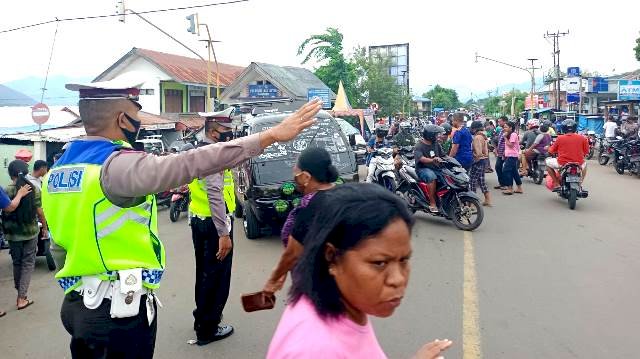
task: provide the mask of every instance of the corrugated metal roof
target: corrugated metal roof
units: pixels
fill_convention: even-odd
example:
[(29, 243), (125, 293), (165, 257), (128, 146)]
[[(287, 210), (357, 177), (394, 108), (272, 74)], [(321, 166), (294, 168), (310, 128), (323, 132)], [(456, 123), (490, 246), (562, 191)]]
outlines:
[[(140, 56), (155, 64), (162, 70), (178, 82), (194, 84), (207, 84), (207, 67), (205, 63), (199, 59), (164, 53), (146, 49), (134, 48), (134, 52)], [(242, 73), (244, 67), (226, 64), (222, 63), (218, 63), (220, 72), (219, 80), (221, 86), (227, 87)], [(212, 84), (215, 84), (216, 76), (216, 66), (214, 62), (210, 62)]]
[[(259, 67), (280, 85), (297, 97), (307, 97), (307, 92), (309, 88), (319, 88), (324, 89), (328, 88), (314, 73), (307, 69), (298, 67), (284, 66), (280, 66), (263, 63), (254, 63)], [(333, 99), (337, 96), (330, 90), (331, 97)]]
[(51, 142), (68, 142), (71, 140), (81, 137), (86, 136), (85, 128), (81, 126), (73, 126), (71, 127), (60, 127), (46, 130), (42, 130), (40, 135), (37, 131), (32, 132), (12, 134), (1, 136), (0, 138), (5, 138), (17, 140), (34, 142), (38, 141)]

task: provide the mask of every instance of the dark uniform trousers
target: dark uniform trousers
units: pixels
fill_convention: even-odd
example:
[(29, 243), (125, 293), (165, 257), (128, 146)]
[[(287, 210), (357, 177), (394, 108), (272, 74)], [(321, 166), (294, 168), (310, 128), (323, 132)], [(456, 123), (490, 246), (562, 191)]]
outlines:
[[(219, 245), (219, 237), (212, 219), (208, 218), (204, 220), (195, 217), (191, 219), (192, 239), (195, 251), (196, 267), (196, 273), (195, 296), (196, 308), (193, 312), (194, 318), (194, 326), (198, 339), (210, 338), (215, 334), (222, 319), (222, 314), (229, 295), (232, 263), (233, 248), (223, 260), (219, 261), (216, 257)], [(233, 225), (230, 234), (233, 242)]]
[(111, 318), (110, 313), (111, 300), (105, 298), (100, 306), (93, 310), (85, 307), (82, 296), (77, 292), (73, 291), (65, 296), (61, 310), (61, 317), (63, 325), (72, 337), (70, 346), (72, 358), (117, 359), (153, 359), (157, 328), (157, 310), (154, 309), (156, 315), (150, 326), (147, 317), (146, 303), (147, 295), (142, 295), (139, 315), (128, 318)]

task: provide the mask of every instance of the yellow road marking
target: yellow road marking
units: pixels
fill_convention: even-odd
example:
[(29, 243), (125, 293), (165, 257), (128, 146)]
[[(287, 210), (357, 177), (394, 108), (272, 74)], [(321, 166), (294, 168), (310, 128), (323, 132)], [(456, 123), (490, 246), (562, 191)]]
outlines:
[(477, 359), (482, 358), (479, 319), (477, 283), (474, 254), (473, 239), (472, 232), (464, 231), (464, 255), (463, 308), (463, 359)]

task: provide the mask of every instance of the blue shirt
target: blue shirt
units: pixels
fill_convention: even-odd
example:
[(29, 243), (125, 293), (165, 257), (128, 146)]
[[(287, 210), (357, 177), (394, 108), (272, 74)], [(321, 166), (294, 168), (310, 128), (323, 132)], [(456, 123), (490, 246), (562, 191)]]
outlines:
[(472, 147), (473, 137), (471, 133), (468, 128), (465, 127), (455, 132), (452, 141), (453, 144), (458, 144), (459, 146), (455, 158), (459, 162), (464, 166), (468, 166), (472, 164), (473, 160), (473, 156)]
[[(377, 149), (385, 147), (389, 147), (389, 142), (385, 139), (384, 138), (381, 142), (377, 142), (377, 138), (376, 136), (372, 136), (367, 142), (367, 147), (374, 149)], [(370, 161), (373, 155), (374, 154), (371, 153), (367, 154), (366, 163), (367, 167), (370, 163)]]
[(11, 202), (10, 198), (8, 196), (5, 191), (1, 188), (0, 189), (0, 209), (3, 209), (9, 206)]

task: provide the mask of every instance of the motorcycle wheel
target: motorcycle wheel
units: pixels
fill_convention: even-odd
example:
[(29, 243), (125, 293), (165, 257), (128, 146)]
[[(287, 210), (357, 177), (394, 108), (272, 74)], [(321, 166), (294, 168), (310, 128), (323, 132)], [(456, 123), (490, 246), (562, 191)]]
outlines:
[(535, 173), (534, 183), (538, 185), (540, 185), (543, 181), (544, 177), (544, 173), (541, 169), (537, 169)]
[(603, 166), (605, 166), (607, 165), (609, 161), (609, 157), (608, 156), (604, 156), (603, 153), (600, 153), (598, 159), (598, 163)]
[(243, 224), (245, 232), (245, 236), (249, 239), (257, 239), (260, 235), (260, 226), (258, 221), (250, 206), (244, 206), (244, 217)]
[(590, 160), (590, 158), (591, 160), (594, 154), (594, 147), (590, 147), (589, 151), (586, 157), (586, 159)]
[(568, 199), (569, 208), (572, 210), (574, 210), (576, 206), (577, 198), (577, 196), (578, 194), (576, 189), (571, 189), (569, 194)]
[(179, 219), (181, 212), (181, 207), (178, 202), (171, 202), (169, 210), (169, 215), (171, 222), (177, 222)]
[(390, 177), (385, 177), (387, 176), (383, 177), (383, 186), (388, 190), (393, 193), (395, 193), (396, 188), (396, 184), (394, 179)]
[(620, 161), (617, 161), (615, 168), (617, 173), (621, 175), (623, 175), (625, 171), (625, 166), (623, 162), (619, 160)]
[[(451, 208), (451, 212), (450, 216), (454, 224), (459, 230), (472, 231), (478, 228), (482, 223), (484, 215), (483, 209), (479, 201), (475, 198), (466, 196), (461, 196), (460, 201), (462, 208), (454, 198)], [(475, 219), (471, 220), (474, 215)]]
[(395, 192), (395, 194), (406, 202), (410, 211), (414, 214), (417, 212), (417, 208), (416, 207), (411, 205), (410, 203), (410, 199), (408, 198), (408, 194), (405, 194), (406, 190), (406, 188), (398, 188)]

